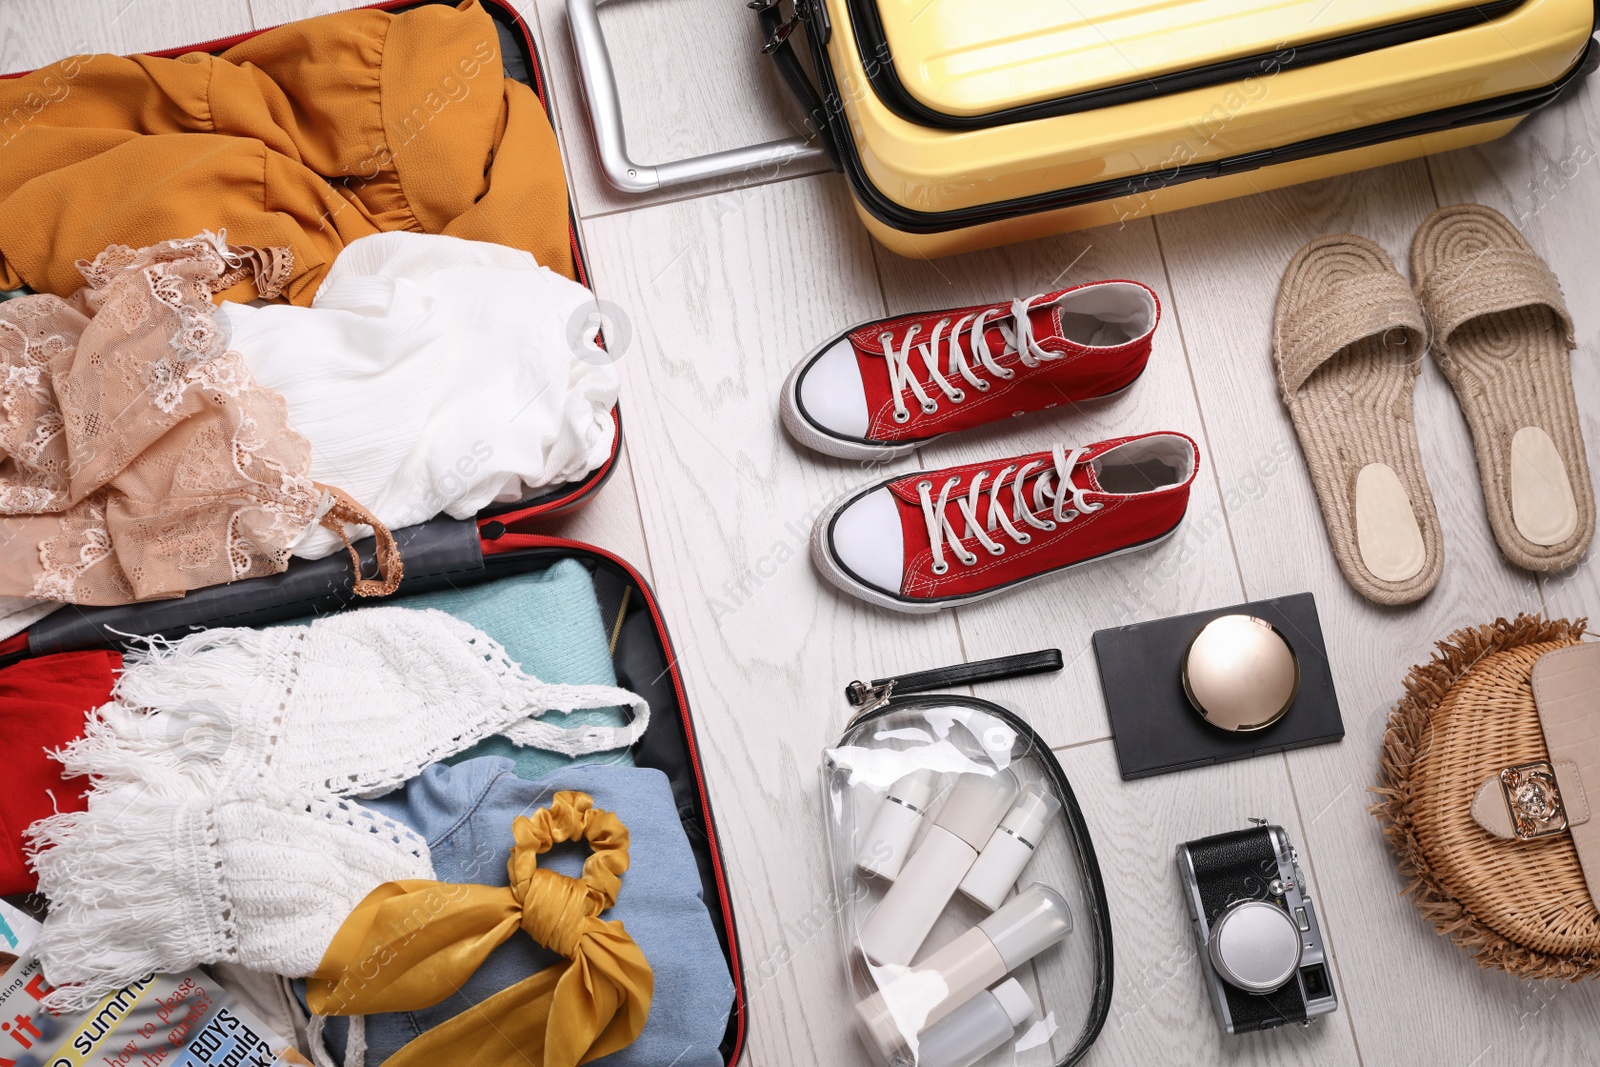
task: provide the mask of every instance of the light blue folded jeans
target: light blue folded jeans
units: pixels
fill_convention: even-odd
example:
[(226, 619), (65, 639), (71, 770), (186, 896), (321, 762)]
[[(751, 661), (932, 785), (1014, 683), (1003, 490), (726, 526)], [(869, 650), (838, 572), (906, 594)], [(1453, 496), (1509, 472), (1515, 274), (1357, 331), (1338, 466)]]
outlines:
[[(428, 841), (439, 881), (507, 886), (513, 819), (547, 805), (556, 791), (575, 790), (590, 794), (597, 808), (614, 812), (629, 830), (631, 866), (624, 876), (616, 905), (601, 917), (622, 921), (654, 971), (654, 995), (645, 1029), (631, 1045), (592, 1063), (614, 1067), (721, 1067), (719, 1048), (735, 998), (730, 971), (703, 900), (697, 864), (679, 819), (667, 777), (656, 769), (589, 765), (557, 770), (533, 782), (518, 778), (509, 759), (485, 757), (454, 765), (433, 765), (401, 790), (365, 804), (413, 828)], [(561, 960), (520, 931), (498, 947), (456, 995), (420, 1011), (369, 1016), (366, 1022), (367, 1064), (377, 1065), (415, 1037), (508, 986)], [(564, 843), (540, 858), (541, 865), (578, 878), (588, 848)], [(337, 1061), (342, 1062), (347, 1022), (330, 1018), (325, 1038)]]

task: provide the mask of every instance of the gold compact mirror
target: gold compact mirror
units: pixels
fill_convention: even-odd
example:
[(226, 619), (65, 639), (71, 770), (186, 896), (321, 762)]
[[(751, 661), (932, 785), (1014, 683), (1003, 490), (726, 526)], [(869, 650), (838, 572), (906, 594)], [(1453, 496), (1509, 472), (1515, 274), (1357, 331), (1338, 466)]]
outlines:
[(1229, 732), (1246, 732), (1264, 729), (1281, 719), (1297, 697), (1300, 678), (1298, 659), (1285, 637), (1269, 623), (1251, 615), (1235, 614), (1218, 617), (1204, 626), (1191, 641), (1183, 659), (1183, 687), (1190, 702), (1209, 723)]

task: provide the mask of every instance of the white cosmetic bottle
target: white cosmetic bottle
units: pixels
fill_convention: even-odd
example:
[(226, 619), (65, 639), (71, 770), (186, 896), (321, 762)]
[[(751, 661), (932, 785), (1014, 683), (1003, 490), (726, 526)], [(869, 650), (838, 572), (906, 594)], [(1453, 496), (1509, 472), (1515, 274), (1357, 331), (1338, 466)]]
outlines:
[(1017, 980), (1009, 979), (992, 989), (979, 994), (938, 1023), (924, 1031), (917, 1039), (916, 1067), (969, 1067), (1013, 1038), (1017, 1027), (1032, 1019), (1038, 1013), (1034, 1004)]
[(1032, 788), (1025, 790), (1001, 822), (960, 884), (959, 890), (970, 899), (991, 911), (998, 907), (1017, 880), (1049, 825), (1061, 810), (1061, 803), (1052, 795)]
[(892, 785), (872, 822), (855, 861), (860, 870), (890, 882), (894, 881), (903, 867), (918, 829), (934, 798), (938, 775), (933, 770), (921, 769), (906, 775)]
[(986, 919), (916, 965), (886, 983), (879, 992), (856, 1004), (858, 1030), (870, 1049), (886, 1063), (909, 1044), (905, 1036), (921, 1033), (1013, 970), (1065, 937), (1072, 927), (1071, 910), (1059, 892), (1038, 882), (1029, 886)]
[(860, 932), (860, 945), (868, 961), (881, 965), (909, 963), (1015, 798), (1019, 786), (1013, 772), (1003, 769), (993, 774), (965, 773), (958, 777), (934, 822)]

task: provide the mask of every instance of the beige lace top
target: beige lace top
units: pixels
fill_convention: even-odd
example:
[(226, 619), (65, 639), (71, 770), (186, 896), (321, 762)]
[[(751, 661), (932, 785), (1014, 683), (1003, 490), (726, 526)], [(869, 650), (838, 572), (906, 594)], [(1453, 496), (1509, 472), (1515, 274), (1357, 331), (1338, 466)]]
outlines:
[[(289, 250), (232, 248), (209, 233), (140, 250), (113, 245), (94, 259), (77, 263), (88, 284), (69, 299), (39, 294), (0, 303), (0, 594), (99, 605), (182, 595), (186, 590), (284, 570), (292, 543), (314, 522), (349, 518), (361, 509), (337, 492), (318, 485), (308, 475), (310, 446), (287, 422), (282, 397), (257, 385), (214, 314), (212, 295), (252, 275), (262, 297), (274, 296), (291, 271)], [(382, 589), (359, 589), (367, 593), (392, 591), (400, 568), (393, 566)]]

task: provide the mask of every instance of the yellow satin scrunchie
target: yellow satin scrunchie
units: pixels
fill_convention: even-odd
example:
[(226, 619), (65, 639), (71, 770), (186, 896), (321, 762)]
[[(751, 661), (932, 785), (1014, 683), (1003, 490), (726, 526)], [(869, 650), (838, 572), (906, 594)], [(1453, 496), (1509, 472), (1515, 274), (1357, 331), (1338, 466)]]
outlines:
[[(411, 1041), (386, 1062), (386, 1067), (420, 1067), (448, 1063), (455, 1067), (497, 1067), (513, 1058), (549, 1067), (574, 1067), (627, 1046), (643, 1031), (653, 993), (653, 971), (619, 920), (602, 921), (597, 916), (613, 905), (629, 862), (627, 829), (614, 814), (593, 808), (593, 798), (579, 791), (556, 792), (550, 806), (514, 820), (508, 888), (412, 880), (386, 883), (371, 892), (341, 925), (307, 987), (308, 1006), (317, 1015), (349, 1015), (416, 1010), (434, 1005), (457, 991), (490, 953), (521, 927), (538, 942), (568, 959), (505, 989)], [(587, 840), (592, 847), (580, 881), (538, 866), (538, 857), (556, 842)]]

